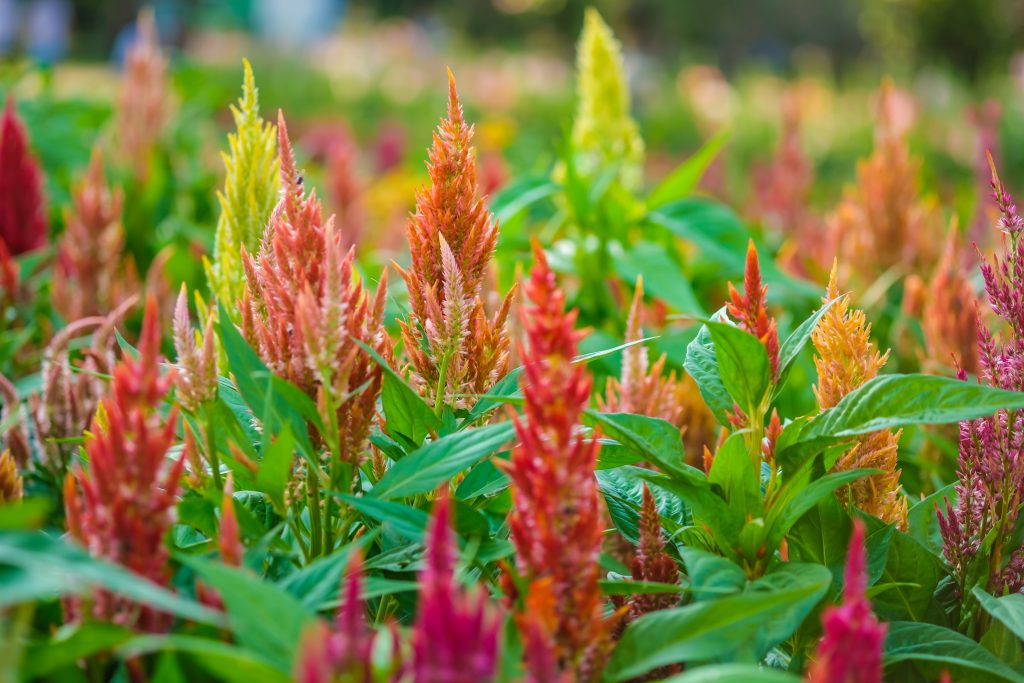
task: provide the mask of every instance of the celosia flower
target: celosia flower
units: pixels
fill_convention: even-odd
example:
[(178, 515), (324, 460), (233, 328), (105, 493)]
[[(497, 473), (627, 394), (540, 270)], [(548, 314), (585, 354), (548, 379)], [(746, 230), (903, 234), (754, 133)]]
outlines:
[(638, 277), (628, 318), (625, 342), (634, 344), (623, 351), (621, 377), (608, 379), (604, 397), (598, 396), (598, 404), (602, 411), (636, 413), (667, 420), (680, 429), (685, 446), (684, 451), (689, 461), (696, 463), (705, 446), (714, 445), (716, 423), (713, 415), (701, 398), (695, 383), (688, 375), (678, 376), (675, 371), (663, 374), (668, 355), (663, 353), (654, 364), (650, 364), (648, 350), (639, 342), (643, 339), (642, 320), (644, 310), (642, 277)]
[(58, 254), (52, 281), (52, 298), (54, 305), (66, 320), (76, 320), (86, 316), (106, 314), (138, 288), (137, 276), (130, 262), (122, 268), (125, 235), (121, 222), (123, 196), (120, 190), (111, 191), (106, 182), (99, 148), (94, 148), (88, 170), (72, 196), (73, 208), (64, 210), (65, 228), (58, 241)]
[(177, 301), (173, 321), (173, 337), (177, 358), (176, 388), (179, 401), (187, 411), (194, 413), (204, 404), (216, 398), (218, 383), (217, 358), (212, 313), (208, 318), (201, 336), (192, 330), (189, 318), (187, 288), (183, 282)]
[(315, 193), (306, 194), (296, 167), (283, 115), (279, 116), (278, 126), (282, 196), (272, 216), (257, 258), (253, 259), (243, 247), (242, 260), (246, 274), (246, 292), (240, 303), (243, 333), (271, 370), (315, 398), (326, 422), (330, 422), (332, 405), (339, 427), (341, 452), (334, 454), (342, 462), (357, 464), (362, 460), (381, 385), (381, 369), (355, 342), (367, 343), (385, 357), (391, 356), (390, 342), (382, 327), (387, 278), (382, 277), (373, 299), (353, 272), (354, 250), (346, 250), (330, 216), (325, 223)]
[(882, 683), (882, 653), (887, 627), (876, 619), (866, 595), (866, 552), (864, 542), (864, 524), (859, 520), (854, 520), (845, 573), (842, 606), (828, 607), (822, 617), (824, 634), (818, 645), (815, 660), (808, 670), (807, 683)]
[(486, 596), (477, 590), (467, 591), (458, 586), (455, 576), (455, 551), (453, 534), (450, 527), (449, 501), (445, 493), (435, 501), (434, 515), (427, 533), (425, 565), (420, 577), (418, 615), (412, 634), (411, 679), (416, 683), (431, 683), (442, 681), (449, 683), (482, 683), (493, 680), (496, 675), (501, 622), (488, 606)]
[[(850, 308), (848, 297), (844, 296), (834, 303), (821, 319), (812, 334), (812, 342), (817, 353), (815, 361), (819, 383), (813, 388), (820, 410), (826, 410), (835, 406), (844, 396), (876, 376), (888, 358), (888, 351), (882, 355), (870, 340), (871, 326), (862, 310)], [(897, 467), (897, 451), (900, 432), (881, 430), (857, 437), (855, 444), (839, 458), (834, 467), (837, 471), (864, 468), (880, 469), (882, 473), (861, 478), (839, 493), (848, 491), (854, 504), (860, 509), (904, 530), (907, 524), (907, 503), (899, 482), (901, 472)], [(838, 265), (834, 263), (824, 303), (840, 297), (838, 282)]]
[(921, 161), (911, 158), (905, 138), (913, 108), (906, 95), (897, 91), (887, 80), (882, 87), (877, 108), (875, 149), (871, 156), (857, 165), (858, 185), (850, 189), (829, 220), (829, 226), (836, 253), (842, 253), (849, 271), (869, 283), (893, 266), (916, 271), (927, 270), (936, 260), (940, 218), (933, 200), (921, 201), (918, 177)]
[(0, 455), (0, 506), (17, 502), (21, 500), (23, 493), (23, 481), (18, 471), (17, 463), (9, 450), (4, 450)]
[(596, 9), (587, 7), (584, 17), (584, 24), (577, 49), (578, 104), (572, 131), (572, 142), (580, 173), (590, 177), (614, 164), (619, 166), (618, 177), (624, 188), (636, 190), (643, 182), (644, 146), (636, 124), (630, 114), (630, 99), (620, 45)]
[(138, 180), (145, 180), (150, 154), (160, 136), (167, 114), (167, 61), (160, 48), (153, 11), (145, 8), (138, 15), (135, 40), (127, 49), (124, 64), (124, 74), (117, 106), (117, 128), (121, 153), (131, 166)]
[(367, 224), (367, 218), (364, 203), (362, 184), (358, 176), (356, 165), (357, 159), (355, 143), (348, 134), (337, 137), (327, 148), (326, 177), (338, 224), (345, 239), (346, 246), (358, 244)]
[[(639, 537), (636, 554), (631, 567), (633, 579), (640, 581), (674, 584), (679, 583), (679, 572), (676, 563), (665, 551), (665, 541), (662, 531), (660, 516), (654, 497), (645, 483), (643, 493), (643, 499), (638, 527)], [(672, 607), (679, 603), (679, 595), (672, 593), (655, 593), (630, 595), (630, 618), (634, 619), (651, 612)]]
[[(972, 586), (965, 584), (972, 574), (972, 565), (985, 539), (992, 538), (991, 547), (986, 546), (984, 560), (989, 573), (978, 582), (984, 589), (995, 595), (1017, 592), (1024, 588), (1024, 548), (1016, 541), (1012, 532), (1019, 518), (1024, 490), (1024, 462), (1021, 458), (1020, 436), (1024, 431), (1024, 416), (1018, 411), (1002, 410), (989, 417), (960, 422), (959, 464), (956, 508), (946, 502), (945, 514), (937, 513), (944, 544), (944, 554), (952, 569), (962, 595), (968, 595)], [(992, 310), (1007, 323), (1003, 337), (997, 339), (988, 328), (978, 323), (979, 380), (993, 386), (1014, 391), (1024, 391), (1024, 304), (1020, 293), (1024, 290), (1024, 242), (1021, 231), (1015, 227), (1019, 220), (1012, 200), (992, 167), (993, 196), (1000, 213), (996, 227), (1003, 232), (1004, 253), (982, 263), (981, 269)]]
[(579, 432), (579, 419), (589, 400), (591, 381), (584, 366), (573, 363), (580, 334), (573, 327), (577, 313), (564, 311), (565, 297), (537, 244), (533, 245), (536, 263), (525, 289), (532, 303), (521, 311), (529, 346), (519, 351), (524, 363), (520, 384), (525, 400), (524, 417), (514, 419), (518, 442), (506, 467), (511, 483), (513, 505), (509, 525), (520, 571), (531, 583), (548, 578), (555, 612), (549, 631), (560, 668), (574, 672), (578, 681), (597, 680), (609, 645), (610, 626), (603, 618), (603, 599), (598, 585), (602, 527), (598, 495), (593, 473), (600, 442)]
[[(126, 354), (113, 371), (112, 390), (104, 402), (103, 419), (95, 416), (85, 448), (90, 462), (88, 471), (78, 470), (66, 477), (64, 489), (65, 505), (69, 533), (95, 557), (114, 562), (161, 586), (169, 585), (165, 536), (174, 520), (177, 493), (186, 458), (168, 459), (168, 451), (175, 440), (176, 409), (164, 417), (157, 411), (174, 378), (160, 373), (160, 335), (157, 305), (152, 295), (147, 301), (137, 359)], [(164, 631), (170, 624), (170, 616), (100, 589), (93, 594), (89, 610), (95, 618), (146, 631)], [(72, 618), (82, 618), (86, 604), (69, 603)]]
[(375, 636), (366, 621), (363, 594), (362, 560), (359, 552), (355, 551), (349, 563), (342, 590), (343, 596), (337, 612), (333, 630), (320, 621), (304, 634), (297, 659), (295, 680), (299, 683), (332, 683), (339, 680), (348, 683), (371, 683), (375, 680), (372, 659)]
[(762, 284), (758, 256), (753, 240), (749, 240), (744, 278), (744, 292), (742, 297), (730, 281), (729, 286), (730, 301), (727, 306), (727, 312), (738, 324), (740, 328), (757, 337), (765, 347), (769, 359), (771, 378), (774, 383), (779, 377), (779, 341), (776, 320), (767, 313), (767, 286)]
[(412, 260), (409, 269), (400, 271), (407, 284), (411, 314), (409, 320), (401, 322), (402, 334), (420, 392), (440, 410), (441, 405), (466, 406), (471, 394), (483, 394), (508, 371), (509, 353), (506, 322), (513, 292), (509, 293), (490, 320), (480, 297), (498, 236), (497, 226), (478, 193), (475, 151), (471, 144), (474, 129), (465, 122), (453, 75), (449, 72), (448, 119), (443, 119), (434, 137), (428, 166), (432, 183), (417, 194), (416, 209), (406, 228)]
[(244, 75), (242, 95), (237, 105), (230, 108), (238, 132), (228, 135), (229, 153), (222, 156), (226, 170), (224, 189), (218, 195), (221, 211), (216, 230), (213, 261), (205, 263), (208, 283), (212, 293), (232, 311), (234, 303), (242, 298), (245, 282), (239, 254), (242, 246), (250, 253), (257, 252), (277, 197), (279, 182), (279, 163), (275, 139), (276, 133), (274, 125), (259, 116), (258, 94), (250, 64), (244, 59)]
[(959, 235), (955, 225), (950, 230), (946, 244), (923, 298), (921, 321), (930, 361), (942, 367), (959, 367), (972, 374), (978, 372), (978, 355), (976, 346), (978, 321), (974, 291), (969, 278), (963, 270), (958, 243)]
[(27, 135), (23, 125), (17, 116), (13, 97), (8, 95), (0, 125), (0, 237), (9, 253), (14, 256), (45, 246), (47, 239), (47, 229), (46, 207), (42, 189), (42, 179), (39, 164), (29, 151)]

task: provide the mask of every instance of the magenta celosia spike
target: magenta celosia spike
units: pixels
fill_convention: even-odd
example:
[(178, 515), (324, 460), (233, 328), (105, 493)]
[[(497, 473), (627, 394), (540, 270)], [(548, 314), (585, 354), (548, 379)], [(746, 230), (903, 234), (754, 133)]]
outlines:
[(29, 151), (26, 131), (16, 114), (13, 96), (9, 95), (0, 122), (0, 238), (5, 244), (9, 253), (14, 256), (45, 246), (47, 238), (46, 208), (42, 190), (42, 177), (38, 164)]
[(854, 520), (845, 573), (842, 606), (827, 608), (822, 618), (824, 634), (817, 648), (816, 658), (808, 672), (808, 683), (882, 683), (882, 653), (887, 627), (876, 620), (865, 594), (866, 584), (866, 552), (864, 542), (864, 524), (860, 519)]
[(1018, 233), (1024, 229), (1024, 219), (1017, 213), (1017, 209), (1012, 199), (998, 175), (991, 153), (987, 153), (987, 157), (992, 176), (991, 181), (994, 199), (1000, 212), (1000, 216), (997, 226), (1000, 230), (1009, 233)]
[(424, 568), (421, 573), (418, 615), (412, 634), (412, 680), (416, 683), (433, 683), (439, 681), (450, 683), (473, 683), (493, 680), (497, 669), (500, 628), (500, 621), (492, 612), (483, 594), (475, 590), (467, 591), (457, 584), (455, 574), (455, 550), (447, 494), (442, 493), (435, 503), (435, 509), (427, 534)]

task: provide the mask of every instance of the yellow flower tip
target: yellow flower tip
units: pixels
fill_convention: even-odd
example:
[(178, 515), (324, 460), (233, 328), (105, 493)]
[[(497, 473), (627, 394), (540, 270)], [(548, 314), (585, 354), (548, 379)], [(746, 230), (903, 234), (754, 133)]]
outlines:
[(7, 504), (19, 501), (22, 497), (23, 493), (23, 482), (22, 478), (19, 474), (14, 459), (9, 450), (4, 450), (0, 455), (0, 504)]
[(840, 294), (838, 283), (838, 258), (835, 256), (830, 273), (829, 280), (827, 288), (825, 301), (829, 301), (837, 298)]

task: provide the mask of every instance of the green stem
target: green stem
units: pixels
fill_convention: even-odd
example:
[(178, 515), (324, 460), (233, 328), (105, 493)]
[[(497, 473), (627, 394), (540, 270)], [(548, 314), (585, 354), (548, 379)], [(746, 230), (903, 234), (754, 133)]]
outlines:
[(215, 485), (218, 490), (223, 490), (223, 485), (220, 468), (219, 456), (216, 449), (215, 428), (216, 421), (213, 418), (209, 404), (204, 409), (204, 417), (207, 454), (212, 472)]
[(307, 497), (310, 522), (310, 554), (312, 558), (318, 557), (321, 553), (322, 532), (320, 502), (320, 493), (318, 477), (310, 465), (307, 471)]
[(446, 350), (439, 368), (439, 376), (436, 391), (434, 407), (434, 411), (437, 416), (441, 415), (444, 405), (444, 399), (446, 388), (448, 367), (453, 354), (450, 350)]

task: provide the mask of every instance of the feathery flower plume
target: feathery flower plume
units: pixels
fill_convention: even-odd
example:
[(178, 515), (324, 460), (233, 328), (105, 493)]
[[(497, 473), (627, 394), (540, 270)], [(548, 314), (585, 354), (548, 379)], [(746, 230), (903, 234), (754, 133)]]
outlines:
[(919, 175), (920, 161), (911, 157), (905, 136), (913, 117), (913, 105), (907, 94), (897, 91), (889, 80), (882, 84), (876, 117), (875, 150), (869, 158), (857, 164), (858, 185), (850, 189), (830, 219), (829, 226), (836, 252), (843, 253), (851, 273), (856, 273), (866, 282), (871, 282), (888, 269), (895, 266), (918, 272), (929, 269), (936, 259), (940, 217), (933, 200), (920, 201)]
[(742, 296), (730, 282), (728, 286), (730, 300), (727, 306), (727, 312), (738, 324), (740, 328), (755, 336), (765, 347), (769, 359), (772, 382), (778, 381), (780, 368), (779, 353), (780, 349), (776, 321), (767, 313), (767, 285), (762, 285), (758, 256), (753, 240), (749, 240), (744, 278), (744, 292)]
[(43, 195), (41, 169), (29, 149), (27, 133), (16, 112), (13, 96), (8, 95), (0, 124), (0, 239), (12, 257), (45, 246), (47, 239), (47, 224), (45, 200)]
[(448, 683), (482, 683), (493, 680), (497, 669), (501, 622), (488, 606), (486, 598), (477, 590), (467, 591), (458, 586), (455, 577), (455, 552), (453, 535), (450, 526), (449, 500), (443, 492), (436, 502), (426, 544), (425, 567), (420, 576), (418, 616), (412, 634), (411, 678), (417, 683), (444, 681)]
[(253, 259), (243, 247), (242, 260), (246, 275), (246, 291), (240, 303), (243, 333), (272, 371), (299, 387), (316, 401), (327, 423), (333, 408), (339, 427), (341, 452), (333, 455), (342, 462), (354, 464), (361, 462), (381, 385), (381, 369), (355, 342), (367, 343), (385, 357), (391, 356), (390, 341), (382, 330), (387, 278), (382, 277), (373, 299), (353, 272), (354, 250), (345, 248), (331, 216), (324, 222), (315, 192), (306, 194), (296, 167), (283, 115), (279, 114), (278, 126), (282, 196), (273, 213), (257, 259)]
[(639, 341), (643, 338), (642, 321), (644, 310), (642, 277), (638, 277), (628, 318), (625, 342), (635, 344), (623, 350), (623, 362), (620, 378), (608, 378), (604, 397), (598, 396), (598, 405), (602, 411), (636, 413), (667, 420), (680, 429), (685, 446), (684, 451), (691, 463), (696, 463), (705, 446), (714, 445), (716, 424), (714, 416), (700, 397), (696, 384), (688, 375), (678, 376), (675, 371), (663, 374), (668, 355), (662, 354), (654, 364), (650, 364), (648, 350)]
[(525, 399), (524, 417), (514, 419), (518, 442), (505, 469), (512, 483), (513, 508), (509, 520), (512, 541), (516, 548), (519, 571), (532, 583), (549, 580), (554, 613), (548, 629), (561, 670), (574, 673), (579, 681), (597, 680), (607, 653), (612, 626), (603, 619), (603, 599), (598, 584), (602, 527), (598, 496), (593, 473), (600, 442), (579, 432), (579, 419), (589, 400), (591, 381), (584, 366), (572, 363), (581, 333), (574, 330), (576, 312), (564, 312), (565, 295), (558, 287), (541, 248), (534, 243), (535, 264), (525, 290), (532, 304), (524, 307), (521, 314), (529, 345), (519, 351), (525, 365), (520, 383)]
[(167, 116), (167, 60), (160, 50), (155, 20), (152, 10), (147, 8), (140, 11), (137, 19), (135, 40), (127, 50), (125, 57), (123, 78), (117, 106), (117, 124), (121, 152), (132, 168), (137, 178), (141, 180), (146, 177), (150, 154), (158, 140)]
[(950, 230), (943, 252), (927, 287), (927, 293), (923, 299), (921, 321), (930, 361), (940, 367), (958, 367), (974, 375), (978, 370), (977, 334), (978, 320), (975, 294), (969, 278), (964, 271), (958, 243), (959, 235), (954, 224)]
[(217, 356), (212, 313), (208, 318), (203, 333), (193, 332), (189, 318), (187, 288), (183, 282), (178, 296), (173, 319), (173, 339), (177, 357), (177, 370), (175, 381), (179, 402), (189, 413), (194, 413), (204, 404), (216, 398), (218, 383)]
[[(640, 581), (674, 584), (679, 583), (679, 570), (675, 562), (665, 551), (665, 541), (662, 530), (660, 517), (655, 500), (648, 487), (644, 483), (643, 498), (638, 529), (639, 536), (636, 554), (631, 567), (633, 578)], [(637, 594), (629, 597), (630, 611), (629, 618), (634, 619), (651, 612), (672, 607), (678, 604), (680, 595), (671, 593), (661, 594)]]
[[(96, 557), (122, 565), (156, 584), (168, 586), (168, 551), (163, 540), (174, 520), (176, 497), (186, 457), (170, 460), (167, 452), (175, 440), (176, 412), (174, 408), (165, 418), (157, 411), (173, 380), (172, 374), (160, 377), (160, 333), (156, 300), (148, 297), (137, 359), (126, 354), (113, 371), (112, 391), (104, 402), (102, 416), (94, 417), (86, 445), (89, 471), (77, 470), (65, 478), (64, 495), (69, 533)], [(144, 631), (164, 631), (172, 619), (146, 605), (135, 604), (128, 599), (99, 589), (94, 593), (90, 605), (73, 600), (68, 604), (73, 619), (82, 618), (87, 608), (95, 618)]]
[(23, 493), (23, 481), (18, 471), (17, 463), (9, 450), (5, 450), (0, 453), (0, 506), (17, 502), (21, 500)]
[(636, 123), (630, 115), (630, 99), (620, 44), (596, 9), (587, 7), (577, 52), (578, 104), (572, 131), (573, 150), (577, 154), (579, 169), (584, 176), (592, 176), (613, 164), (620, 164), (619, 179), (624, 188), (637, 190), (643, 181), (644, 146)]
[(226, 170), (224, 189), (217, 193), (221, 211), (216, 230), (213, 261), (204, 263), (211, 293), (231, 310), (235, 302), (241, 299), (245, 288), (244, 273), (239, 257), (241, 247), (256, 254), (277, 198), (279, 183), (279, 166), (274, 125), (259, 116), (258, 93), (250, 64), (244, 59), (244, 76), (241, 99), (230, 109), (238, 132), (228, 135), (229, 153), (221, 153)]
[[(819, 408), (823, 411), (833, 407), (847, 394), (876, 376), (888, 358), (888, 351), (882, 355), (870, 340), (871, 326), (862, 310), (850, 308), (848, 297), (844, 296), (826, 312), (812, 334), (812, 342), (817, 353), (815, 361), (819, 383), (813, 388)], [(855, 505), (860, 509), (904, 530), (907, 526), (907, 501), (901, 492), (900, 471), (897, 467), (897, 451), (900, 432), (881, 430), (858, 437), (853, 447), (841, 456), (834, 466), (836, 470), (867, 468), (880, 469), (882, 473), (862, 478), (850, 485), (848, 490)], [(838, 263), (834, 263), (824, 303), (840, 296), (838, 281)]]
[(490, 320), (480, 296), (498, 235), (497, 226), (478, 193), (475, 151), (472, 145), (473, 128), (466, 123), (450, 70), (448, 116), (435, 132), (428, 165), (432, 184), (418, 192), (415, 213), (408, 222), (407, 233), (412, 260), (408, 270), (399, 269), (408, 286), (411, 314), (408, 321), (401, 321), (402, 335), (420, 392), (433, 402), (438, 411), (445, 404), (464, 408), (471, 394), (483, 394), (508, 371), (509, 351), (506, 323), (513, 294), (511, 290)]
[(864, 523), (860, 520), (854, 520), (845, 573), (842, 605), (827, 608), (822, 618), (824, 634), (818, 646), (815, 660), (808, 670), (807, 683), (882, 683), (882, 653), (887, 627), (876, 619), (865, 593), (867, 563), (864, 539)]
[(345, 134), (335, 138), (327, 148), (326, 171), (327, 182), (340, 229), (345, 239), (346, 246), (351, 246), (359, 242), (367, 223), (366, 209), (364, 205), (363, 188), (357, 172), (357, 162), (356, 145), (349, 135)]
[(73, 208), (64, 209), (65, 227), (58, 241), (58, 254), (52, 281), (52, 301), (65, 320), (71, 321), (88, 316), (106, 314), (138, 288), (137, 276), (130, 262), (122, 269), (125, 236), (121, 222), (123, 195), (120, 189), (112, 191), (107, 185), (99, 148), (94, 148), (88, 170), (72, 194)]
[[(962, 596), (969, 595), (972, 587), (967, 581), (978, 573), (972, 568), (985, 539), (992, 538), (992, 547), (984, 546), (983, 559), (989, 572), (977, 583), (994, 595), (1017, 592), (1024, 588), (1024, 547), (1017, 542), (1011, 532), (1016, 526), (1024, 499), (1024, 461), (1020, 457), (1024, 418), (1019, 411), (1002, 410), (989, 417), (960, 422), (958, 500), (955, 508), (947, 500), (945, 514), (937, 510), (945, 557), (952, 568)], [(998, 338), (984, 325), (978, 323), (979, 380), (996, 387), (1016, 391), (1024, 390), (1024, 308), (1021, 293), (1024, 289), (1024, 241), (1013, 201), (1000, 181), (993, 165), (992, 174), (993, 197), (1000, 212), (997, 227), (1003, 234), (1003, 252), (983, 261), (981, 270), (992, 310), (1006, 323), (1004, 334)], [(961, 370), (960, 377), (966, 380), (966, 373)]]

